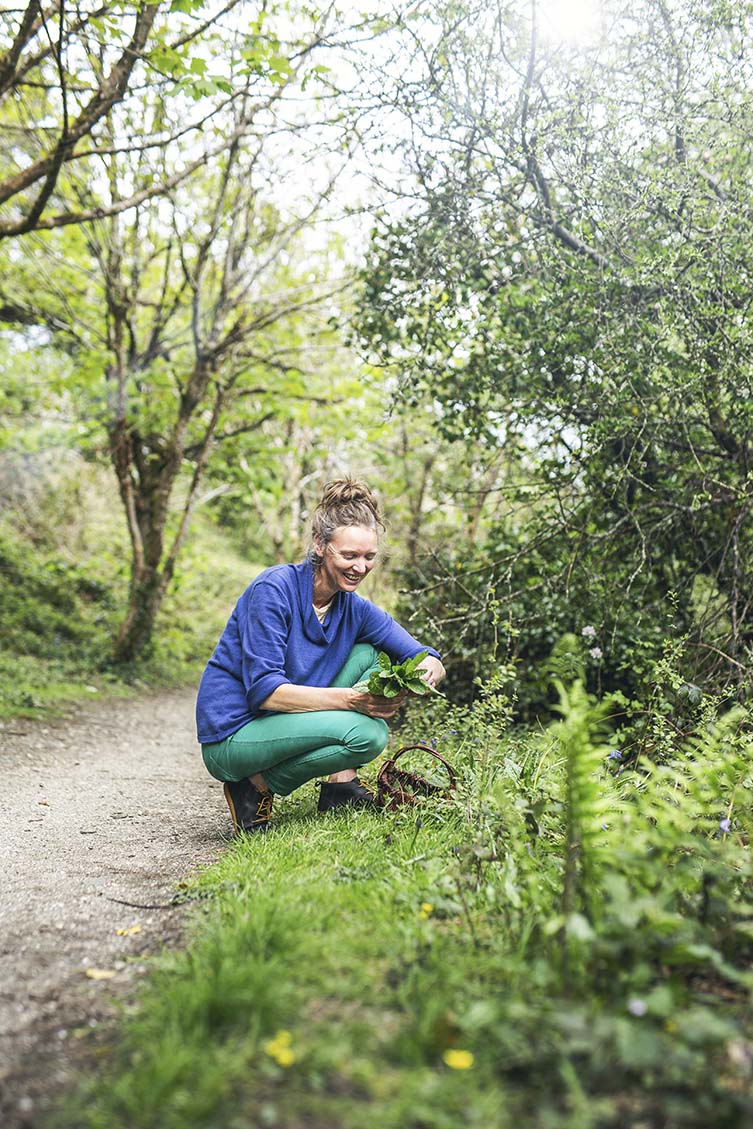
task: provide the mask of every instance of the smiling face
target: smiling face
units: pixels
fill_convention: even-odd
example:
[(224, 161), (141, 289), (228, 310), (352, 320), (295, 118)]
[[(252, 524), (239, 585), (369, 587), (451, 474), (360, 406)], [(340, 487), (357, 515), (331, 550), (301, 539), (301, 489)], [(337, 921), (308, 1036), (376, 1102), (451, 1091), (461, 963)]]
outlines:
[(369, 526), (339, 526), (334, 532), (330, 541), (325, 545), (314, 539), (314, 546), (322, 561), (316, 573), (314, 584), (314, 600), (320, 606), (330, 601), (338, 591), (353, 592), (374, 567), (378, 548), (377, 530)]

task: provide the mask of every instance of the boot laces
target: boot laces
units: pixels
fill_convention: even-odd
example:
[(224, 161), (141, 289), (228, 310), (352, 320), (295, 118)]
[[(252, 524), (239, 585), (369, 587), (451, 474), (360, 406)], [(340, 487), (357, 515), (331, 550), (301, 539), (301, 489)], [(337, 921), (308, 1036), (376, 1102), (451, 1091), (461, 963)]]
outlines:
[(271, 793), (262, 793), (258, 802), (256, 813), (254, 818), (254, 822), (265, 822), (270, 819), (272, 810), (272, 800), (273, 798)]

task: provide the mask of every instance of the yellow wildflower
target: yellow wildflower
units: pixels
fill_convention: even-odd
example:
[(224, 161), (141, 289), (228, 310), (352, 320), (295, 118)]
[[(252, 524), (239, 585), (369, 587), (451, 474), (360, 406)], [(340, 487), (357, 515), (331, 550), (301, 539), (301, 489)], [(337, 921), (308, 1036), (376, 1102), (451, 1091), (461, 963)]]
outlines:
[(423, 902), (421, 906), (420, 912), (420, 916), (422, 920), (426, 920), (432, 913), (434, 908), (432, 903), (427, 902)]
[(452, 1069), (461, 1070), (470, 1069), (474, 1063), (474, 1056), (472, 1052), (460, 1049), (446, 1049), (443, 1054), (443, 1059), (446, 1065)]
[(289, 1031), (284, 1029), (277, 1032), (274, 1038), (264, 1043), (263, 1048), (266, 1054), (277, 1062), (277, 1064), (283, 1067), (289, 1067), (295, 1061), (296, 1056), (291, 1046), (292, 1040), (292, 1036)]

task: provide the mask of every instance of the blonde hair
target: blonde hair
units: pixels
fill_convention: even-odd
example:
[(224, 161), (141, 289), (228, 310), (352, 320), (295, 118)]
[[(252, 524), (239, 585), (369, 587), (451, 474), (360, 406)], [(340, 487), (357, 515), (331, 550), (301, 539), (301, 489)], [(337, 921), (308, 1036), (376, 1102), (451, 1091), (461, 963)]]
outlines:
[[(361, 526), (384, 530), (384, 525), (377, 498), (373, 491), (363, 482), (352, 478), (344, 478), (331, 481), (325, 485), (323, 493), (312, 518), (312, 536), (322, 547), (326, 547), (331, 541), (336, 529), (349, 526)], [(312, 543), (309, 553), (309, 558), (315, 566), (321, 565), (322, 558)]]

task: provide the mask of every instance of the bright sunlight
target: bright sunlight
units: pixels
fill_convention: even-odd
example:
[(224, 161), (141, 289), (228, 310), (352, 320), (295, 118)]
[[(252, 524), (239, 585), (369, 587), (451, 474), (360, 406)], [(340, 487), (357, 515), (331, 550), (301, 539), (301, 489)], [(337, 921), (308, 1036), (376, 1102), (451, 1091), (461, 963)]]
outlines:
[(550, 41), (574, 43), (582, 43), (592, 37), (598, 28), (600, 12), (600, 0), (540, 0), (537, 6), (540, 31), (544, 38)]

